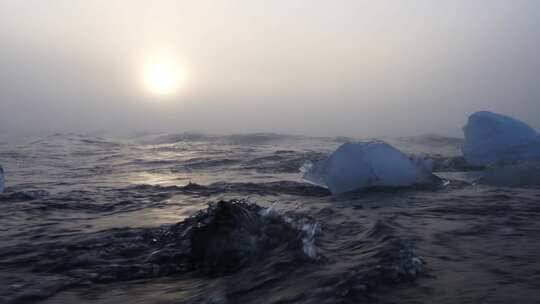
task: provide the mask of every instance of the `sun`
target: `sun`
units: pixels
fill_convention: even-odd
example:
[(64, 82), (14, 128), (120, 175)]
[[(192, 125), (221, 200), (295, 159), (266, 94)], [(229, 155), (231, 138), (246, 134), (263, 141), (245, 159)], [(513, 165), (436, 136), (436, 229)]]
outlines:
[(171, 95), (181, 89), (185, 80), (185, 76), (183, 70), (175, 63), (171, 61), (160, 60), (156, 60), (148, 63), (145, 67), (143, 75), (145, 86), (150, 93), (157, 95)]

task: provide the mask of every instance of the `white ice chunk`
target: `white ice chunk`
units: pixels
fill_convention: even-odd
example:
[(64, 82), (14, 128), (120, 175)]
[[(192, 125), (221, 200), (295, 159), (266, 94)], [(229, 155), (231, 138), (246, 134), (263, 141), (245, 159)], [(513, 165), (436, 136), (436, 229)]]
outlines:
[(315, 164), (303, 175), (306, 181), (328, 188), (332, 193), (337, 194), (370, 187), (382, 186), (387, 187), (403, 187), (421, 184), (432, 184), (438, 180), (435, 176), (420, 166), (418, 166), (404, 154), (387, 143), (380, 141), (370, 141), (368, 142), (350, 142), (342, 145), (326, 159)]
[(463, 153), (466, 160), (469, 164), (485, 166), (494, 164), (498, 162), (508, 162), (533, 157), (540, 156), (540, 135), (533, 129), (523, 122), (510, 117), (490, 112), (483, 111), (475, 113), (470, 116), (466, 125), (463, 129), (465, 137), (465, 143), (463, 147)]
[(508, 163), (492, 166), (486, 169), (479, 181), (480, 183), (493, 185), (496, 186), (517, 187), (536, 186), (540, 186), (540, 158), (532, 158), (526, 160), (512, 163)]

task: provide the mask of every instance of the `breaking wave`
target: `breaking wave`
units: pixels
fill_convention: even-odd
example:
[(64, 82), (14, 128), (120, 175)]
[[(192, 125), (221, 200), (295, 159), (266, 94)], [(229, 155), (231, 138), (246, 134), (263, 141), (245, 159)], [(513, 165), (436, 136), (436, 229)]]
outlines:
[[(105, 230), (94, 233), (74, 233), (67, 240), (40, 244), (24, 243), (0, 248), (1, 267), (6, 268), (18, 268), (32, 273), (32, 277), (24, 279), (4, 274), (3, 280), (7, 281), (0, 292), (7, 303), (46, 298), (59, 291), (95, 283), (102, 283), (135, 280), (177, 275), (212, 276), (230, 275), (237, 276), (234, 280), (256, 285), (261, 283), (249, 278), (248, 272), (263, 274), (269, 279), (283, 276), (293, 270), (305, 268), (316, 273), (320, 272), (322, 281), (329, 280), (334, 276), (337, 281), (331, 285), (333, 292), (315, 282), (313, 291), (304, 290), (296, 296), (321, 299), (354, 294), (363, 295), (378, 285), (398, 282), (414, 278), (422, 269), (422, 260), (413, 253), (412, 246), (395, 237), (391, 227), (381, 222), (376, 223), (357, 238), (350, 239), (337, 235), (322, 236), (327, 233), (318, 221), (305, 215), (281, 211), (273, 207), (264, 208), (243, 200), (218, 202), (175, 225), (151, 228)], [(357, 256), (346, 263), (340, 255), (346, 248), (357, 251)], [(356, 270), (346, 271), (341, 264), (347, 264), (352, 262)], [(339, 268), (331, 274), (324, 270), (329, 265)], [(317, 290), (317, 296), (310, 293)], [(344, 272), (347, 278), (342, 278)]]

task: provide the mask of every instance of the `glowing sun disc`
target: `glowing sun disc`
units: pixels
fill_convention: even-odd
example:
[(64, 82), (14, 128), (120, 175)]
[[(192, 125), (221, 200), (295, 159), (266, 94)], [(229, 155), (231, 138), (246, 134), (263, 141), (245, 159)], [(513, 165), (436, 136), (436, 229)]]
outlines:
[(159, 95), (166, 95), (171, 94), (175, 92), (180, 89), (183, 83), (184, 79), (180, 68), (174, 64), (165, 62), (154, 62), (147, 65), (144, 72), (144, 80), (146, 87), (151, 93)]

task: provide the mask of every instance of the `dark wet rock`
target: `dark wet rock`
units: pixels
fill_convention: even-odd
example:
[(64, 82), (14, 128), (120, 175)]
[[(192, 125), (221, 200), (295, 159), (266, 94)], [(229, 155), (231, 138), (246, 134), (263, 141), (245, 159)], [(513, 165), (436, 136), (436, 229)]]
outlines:
[(279, 246), (284, 246), (293, 251), (302, 252), (302, 233), (288, 223), (281, 217), (263, 216), (261, 207), (241, 201), (221, 201), (211, 206), (204, 212), (199, 213), (188, 222), (181, 224), (190, 226), (190, 239), (191, 245), (190, 260), (193, 266), (202, 271), (211, 273), (232, 272), (245, 265), (264, 256)]

